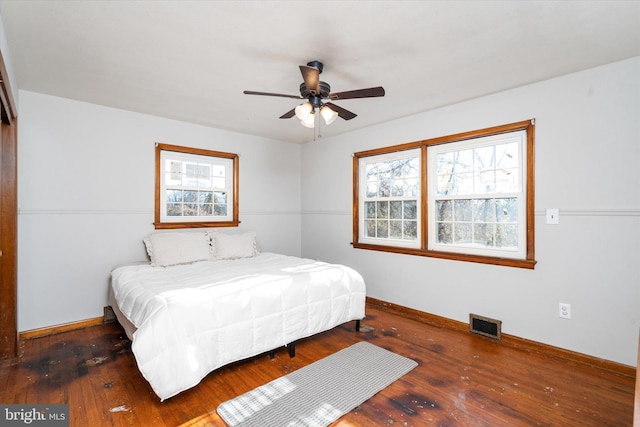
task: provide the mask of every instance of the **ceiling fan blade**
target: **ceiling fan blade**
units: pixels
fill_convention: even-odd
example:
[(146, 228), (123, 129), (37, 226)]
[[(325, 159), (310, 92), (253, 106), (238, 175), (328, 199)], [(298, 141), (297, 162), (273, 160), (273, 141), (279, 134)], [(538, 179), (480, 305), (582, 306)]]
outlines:
[(291, 95), (275, 93), (260, 92), (252, 91), (248, 91), (247, 90), (243, 91), (244, 94), (253, 95), (270, 96), (279, 97), (283, 97), (297, 99), (305, 99), (298, 95)]
[(385, 91), (384, 88), (379, 86), (380, 87), (375, 87), (356, 90), (346, 91), (342, 92), (330, 93), (328, 97), (332, 100), (339, 100), (360, 98), (381, 97), (385, 95)]
[(319, 84), (319, 76), (320, 72), (318, 68), (313, 67), (309, 66), (299, 66), (305, 84), (311, 95), (316, 95), (320, 93)]
[(329, 108), (337, 113), (338, 113), (339, 117), (340, 117), (345, 120), (350, 120), (358, 116), (356, 114), (341, 107), (335, 104), (329, 102), (324, 104), (329, 107)]
[(295, 114), (295, 108), (291, 110), (279, 117), (281, 119), (287, 119), (292, 118)]

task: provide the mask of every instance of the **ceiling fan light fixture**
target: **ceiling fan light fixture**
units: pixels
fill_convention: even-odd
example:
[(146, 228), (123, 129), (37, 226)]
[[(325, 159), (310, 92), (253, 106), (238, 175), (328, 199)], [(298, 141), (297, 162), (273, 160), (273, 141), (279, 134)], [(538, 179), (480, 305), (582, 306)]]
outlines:
[(301, 124), (306, 127), (309, 128), (314, 128), (315, 126), (315, 114), (311, 113), (305, 119), (301, 120)]
[(321, 108), (320, 113), (324, 120), (327, 126), (331, 124), (335, 121), (338, 116), (338, 113), (334, 111), (329, 107), (325, 105)]
[(307, 120), (311, 115), (312, 117), (313, 107), (311, 103), (307, 101), (307, 102), (304, 103), (300, 105), (295, 108), (295, 113), (296, 117), (302, 121)]

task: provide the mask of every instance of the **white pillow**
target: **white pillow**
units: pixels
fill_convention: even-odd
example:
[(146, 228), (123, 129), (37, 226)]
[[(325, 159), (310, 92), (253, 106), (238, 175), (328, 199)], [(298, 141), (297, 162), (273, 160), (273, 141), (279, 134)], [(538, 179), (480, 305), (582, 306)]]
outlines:
[(246, 232), (242, 234), (229, 234), (218, 232), (211, 232), (210, 235), (211, 236), (215, 259), (232, 259), (252, 257), (258, 255), (259, 252), (257, 248), (256, 237), (255, 232)]
[(213, 260), (213, 254), (210, 240), (206, 232), (161, 232), (154, 233), (144, 239), (145, 246), (150, 257), (152, 266), (166, 266), (189, 263), (206, 260)]

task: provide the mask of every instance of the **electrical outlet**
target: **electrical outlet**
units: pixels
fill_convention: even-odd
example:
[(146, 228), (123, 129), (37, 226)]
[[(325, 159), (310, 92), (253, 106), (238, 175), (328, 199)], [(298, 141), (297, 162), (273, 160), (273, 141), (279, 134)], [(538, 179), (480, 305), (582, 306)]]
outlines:
[(559, 316), (560, 318), (571, 319), (571, 304), (559, 302)]

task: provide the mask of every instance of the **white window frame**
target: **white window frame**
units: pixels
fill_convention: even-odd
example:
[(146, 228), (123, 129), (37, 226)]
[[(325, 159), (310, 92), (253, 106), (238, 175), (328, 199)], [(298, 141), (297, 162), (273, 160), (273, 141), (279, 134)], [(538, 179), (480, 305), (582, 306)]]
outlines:
[[(480, 137), (462, 141), (429, 146), (427, 150), (428, 165), (427, 170), (429, 186), (427, 190), (428, 233), (427, 250), (503, 258), (526, 259), (527, 252), (526, 239), (527, 222), (526, 213), (526, 206), (527, 200), (526, 185), (527, 169), (526, 154), (527, 132), (522, 130), (502, 134)], [(436, 202), (440, 200), (495, 199), (501, 198), (517, 198), (517, 248), (493, 248), (470, 244), (441, 243), (437, 242), (436, 217)], [(517, 143), (518, 175), (516, 191), (508, 192), (477, 193), (471, 192), (455, 195), (438, 195), (436, 175), (438, 154), (502, 145), (507, 143)], [(476, 224), (472, 222), (472, 227)]]
[[(405, 150), (388, 153), (362, 157), (358, 159), (359, 164), (358, 168), (359, 178), (359, 210), (361, 214), (359, 216), (359, 242), (365, 244), (382, 245), (409, 248), (421, 248), (422, 220), (421, 191), (422, 186), (420, 173), (422, 166), (421, 149), (417, 149)], [(391, 198), (369, 197), (367, 197), (367, 179), (366, 175), (367, 165), (388, 161), (407, 159), (412, 157), (417, 158), (418, 164), (417, 169), (418, 191), (415, 196), (397, 196), (392, 198), (394, 201), (408, 201), (415, 200), (416, 204), (416, 215), (417, 237), (415, 241), (403, 239), (371, 237), (366, 235), (366, 211), (365, 202), (390, 201)]]

